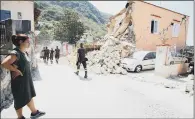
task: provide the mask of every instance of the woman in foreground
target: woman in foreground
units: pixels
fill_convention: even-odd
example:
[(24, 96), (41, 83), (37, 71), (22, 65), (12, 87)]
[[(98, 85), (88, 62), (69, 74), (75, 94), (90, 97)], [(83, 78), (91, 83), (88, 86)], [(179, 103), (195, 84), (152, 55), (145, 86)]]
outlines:
[(45, 112), (42, 112), (36, 109), (33, 101), (33, 97), (37, 96), (36, 95), (34, 87), (30, 70), (30, 64), (26, 51), (29, 47), (30, 46), (29, 37), (23, 34), (18, 34), (20, 35), (13, 35), (12, 37), (12, 41), (13, 43), (16, 47), (17, 48), (13, 49), (12, 54), (6, 57), (1, 64), (2, 64), (3, 67), (11, 71), (11, 86), (12, 92), (14, 99), (14, 107), (18, 116), (18, 119), (25, 119), (22, 112), (23, 107), (27, 105), (31, 111), (31, 116), (30, 114), (31, 119), (35, 119), (45, 115)]

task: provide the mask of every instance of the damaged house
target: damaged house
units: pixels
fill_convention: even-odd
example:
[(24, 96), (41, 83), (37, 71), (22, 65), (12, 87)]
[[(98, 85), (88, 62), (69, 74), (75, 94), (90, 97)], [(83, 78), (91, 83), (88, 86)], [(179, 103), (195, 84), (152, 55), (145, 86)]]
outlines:
[(131, 34), (130, 30), (134, 30), (135, 35), (136, 47), (137, 48), (143, 50), (148, 50), (155, 51), (157, 45), (162, 44), (160, 37), (162, 35), (163, 29), (166, 36), (167, 40), (166, 44), (168, 44), (172, 46), (175, 46), (177, 51), (185, 47), (186, 36), (188, 32), (189, 16), (164, 8), (151, 4), (147, 2), (139, 1), (134, 1), (133, 9), (132, 13), (133, 25), (133, 29), (130, 29), (128, 32), (130, 32), (127, 36), (128, 39), (130, 34)]

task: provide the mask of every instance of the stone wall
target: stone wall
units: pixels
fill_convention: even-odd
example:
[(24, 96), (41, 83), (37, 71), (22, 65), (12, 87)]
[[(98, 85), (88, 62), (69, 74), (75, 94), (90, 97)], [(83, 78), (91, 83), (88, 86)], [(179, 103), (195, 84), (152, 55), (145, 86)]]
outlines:
[[(1, 76), (0, 74), (1, 86), (1, 111), (4, 109), (6, 109), (10, 107), (12, 105), (13, 101), (13, 96), (11, 92), (11, 83), (10, 85), (11, 81), (10, 83), (11, 79), (11, 76), (9, 71), (1, 67), (0, 68), (0, 72)], [(1, 61), (6, 57), (2, 55), (1, 55), (0, 54)]]

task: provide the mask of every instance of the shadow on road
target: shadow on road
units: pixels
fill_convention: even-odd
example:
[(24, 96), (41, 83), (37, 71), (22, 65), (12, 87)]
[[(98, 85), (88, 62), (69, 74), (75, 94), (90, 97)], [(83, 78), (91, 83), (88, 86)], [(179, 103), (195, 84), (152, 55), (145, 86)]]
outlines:
[(80, 80), (85, 81), (91, 81), (93, 79), (89, 77), (87, 78), (85, 78), (79, 75), (80, 76), (78, 76)]
[(138, 73), (136, 74), (143, 73), (149, 73), (154, 72), (154, 69), (149, 69), (147, 70), (143, 70), (140, 72), (139, 73), (131, 71), (128, 71), (128, 73), (136, 73), (134, 74)]

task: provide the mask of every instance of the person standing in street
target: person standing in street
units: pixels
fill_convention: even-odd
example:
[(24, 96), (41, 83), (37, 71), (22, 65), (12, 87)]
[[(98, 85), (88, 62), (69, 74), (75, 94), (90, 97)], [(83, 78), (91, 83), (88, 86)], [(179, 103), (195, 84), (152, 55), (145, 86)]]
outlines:
[(9, 55), (2, 61), (1, 66), (7, 69), (11, 72), (11, 88), (14, 99), (14, 107), (16, 111), (18, 118), (19, 119), (25, 119), (25, 117), (23, 115), (23, 107), (27, 105), (31, 111), (31, 113), (30, 117), (33, 119), (35, 119), (45, 115), (45, 112), (42, 112), (36, 109), (34, 102), (33, 97), (37, 96), (36, 95), (33, 82), (32, 79), (30, 67), (30, 61), (27, 55), (26, 49), (27, 50), (30, 46), (30, 41), (29, 37), (23, 34), (18, 34), (20, 35), (14, 35), (12, 36), (12, 40), (13, 44), (17, 47), (14, 49), (13, 49), (12, 53)]
[(54, 52), (53, 48), (51, 48), (50, 53), (50, 59), (52, 65), (53, 63), (53, 56)]
[(47, 65), (48, 64), (49, 56), (50, 52), (48, 48), (46, 46), (45, 52), (46, 60)]
[(44, 47), (43, 54), (43, 58), (45, 64), (46, 62), (46, 47)]
[(45, 47), (43, 47), (42, 51), (41, 49), (40, 57), (41, 59), (45, 57), (44, 56)]
[(60, 48), (59, 50), (58, 45), (55, 50), (55, 57), (57, 65), (59, 62), (60, 52)]
[(88, 60), (85, 56), (86, 52), (83, 46), (83, 42), (82, 44), (81, 42), (80, 47), (77, 52), (77, 64), (76, 62), (77, 68), (77, 72), (74, 73), (77, 75), (79, 75), (80, 65), (82, 64), (85, 70), (85, 74), (84, 78), (87, 78), (87, 65), (86, 61)]

